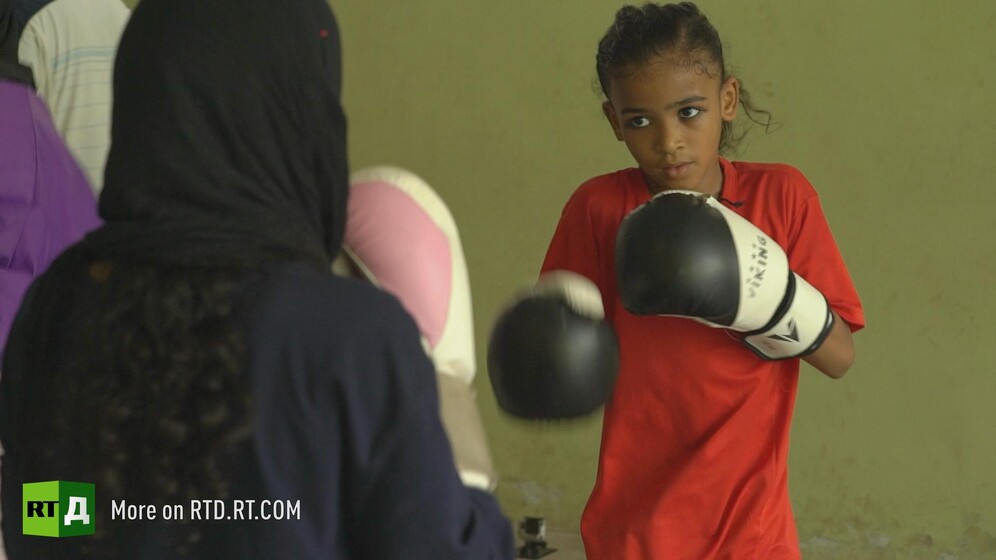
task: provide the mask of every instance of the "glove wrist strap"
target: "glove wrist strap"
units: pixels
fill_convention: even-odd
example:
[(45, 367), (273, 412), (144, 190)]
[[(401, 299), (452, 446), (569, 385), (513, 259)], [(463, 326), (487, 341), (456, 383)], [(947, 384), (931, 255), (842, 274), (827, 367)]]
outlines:
[(783, 302), (770, 322), (760, 329), (746, 334), (744, 341), (752, 350), (764, 359), (777, 360), (804, 356), (813, 352), (823, 343), (833, 326), (834, 316), (823, 294), (796, 273), (792, 272)]

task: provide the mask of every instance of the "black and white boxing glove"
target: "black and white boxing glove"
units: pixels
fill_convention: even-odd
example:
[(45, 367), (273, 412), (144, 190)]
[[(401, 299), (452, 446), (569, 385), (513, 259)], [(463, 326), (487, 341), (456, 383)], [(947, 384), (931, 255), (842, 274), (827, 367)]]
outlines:
[(823, 294), (789, 268), (787, 257), (782, 248), (765, 233), (712, 197), (691, 191), (664, 191), (625, 217), (618, 231), (616, 249), (616, 271), (621, 301), (627, 310), (638, 315), (671, 315), (691, 317), (707, 324), (745, 333), (743, 341), (762, 358), (773, 360), (804, 356), (816, 350), (823, 342), (833, 326), (834, 316)]
[(601, 295), (596, 285), (583, 276), (567, 271), (553, 271), (543, 275), (532, 290), (512, 302), (500, 315), (493, 327), (488, 346), (488, 369), (494, 392), (501, 408), (514, 416), (527, 419), (567, 419), (590, 414), (607, 401), (613, 389), (619, 366), (619, 350), (614, 331), (605, 321)]

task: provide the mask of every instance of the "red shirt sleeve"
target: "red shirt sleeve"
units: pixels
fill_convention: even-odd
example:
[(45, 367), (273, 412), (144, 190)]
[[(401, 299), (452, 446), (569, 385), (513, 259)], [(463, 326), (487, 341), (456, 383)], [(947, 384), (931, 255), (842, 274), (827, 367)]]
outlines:
[(565, 205), (547, 251), (541, 273), (557, 270), (568, 270), (579, 274), (593, 281), (601, 292), (607, 313), (611, 307), (615, 286), (614, 269), (612, 265), (614, 252), (615, 232), (619, 219), (611, 217), (616, 210), (611, 203), (606, 209), (606, 199), (611, 200), (614, 194), (606, 191), (606, 185), (597, 179), (580, 186)]
[(600, 285), (600, 267), (598, 255), (598, 246), (594, 234), (594, 228), (583, 197), (573, 196), (565, 206), (547, 251), (541, 273), (557, 270), (568, 270), (582, 275)]
[(813, 192), (812, 196), (807, 197), (798, 209), (798, 215), (793, 222), (794, 226), (789, 233), (788, 257), (792, 269), (823, 293), (830, 305), (848, 324), (853, 332), (863, 328), (865, 324), (863, 309), (857, 292), (821, 207), (819, 197)]

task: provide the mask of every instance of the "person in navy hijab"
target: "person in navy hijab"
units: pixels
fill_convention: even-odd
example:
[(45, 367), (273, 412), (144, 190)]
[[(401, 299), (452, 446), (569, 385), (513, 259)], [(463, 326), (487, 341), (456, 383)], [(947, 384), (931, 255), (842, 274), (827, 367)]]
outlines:
[[(416, 324), (395, 298), (365, 282), (333, 276), (329, 266), (342, 245), (348, 190), (346, 123), (340, 101), (341, 68), (338, 27), (325, 0), (142, 0), (124, 30), (115, 65), (112, 140), (99, 209), (105, 224), (61, 255), (29, 291), (12, 330), (0, 386), (0, 438), (7, 452), (2, 464), (3, 531), (10, 560), (59, 558), (196, 559), (508, 559), (515, 553), (511, 527), (492, 495), (462, 485), (440, 418), (434, 370), (421, 345)], [(81, 481), (95, 484), (94, 536), (54, 539), (22, 535), (22, 483), (51, 480)], [(156, 507), (159, 516), (121, 519), (124, 504)]]

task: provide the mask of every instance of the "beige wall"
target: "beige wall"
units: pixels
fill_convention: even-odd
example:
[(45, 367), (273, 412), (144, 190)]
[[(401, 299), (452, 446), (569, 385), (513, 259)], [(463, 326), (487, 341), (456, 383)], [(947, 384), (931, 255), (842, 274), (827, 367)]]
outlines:
[[(715, 0), (701, 2), (727, 42), (729, 61), (760, 103), (784, 125), (774, 133), (749, 135), (740, 159), (789, 162), (802, 169), (821, 192), (824, 207), (865, 304), (869, 328), (856, 336), (858, 361), (847, 378), (835, 383), (804, 367), (793, 434), (791, 488), (806, 558), (996, 558), (996, 300), (991, 293), (996, 280), (996, 110), (996, 6), (982, 1), (956, 3), (947, 11), (936, 0), (811, 2)], [(558, 527), (575, 528), (594, 476), (600, 418), (536, 426), (507, 418), (496, 409), (484, 366), (486, 336), (503, 300), (534, 277), (562, 205), (576, 186), (590, 176), (632, 164), (605, 124), (592, 86), (594, 47), (620, 3), (589, 0), (471, 2), (451, 0), (389, 1), (346, 0), (334, 3), (344, 36), (345, 90), (353, 167), (385, 162), (406, 166), (423, 175), (447, 200), (461, 228), (473, 286), (479, 359), (478, 387), (489, 433), (503, 478), (498, 494), (510, 516), (541, 515)]]

